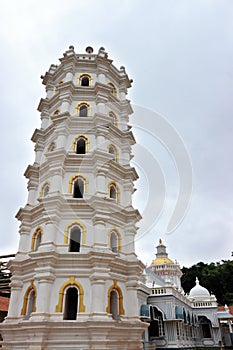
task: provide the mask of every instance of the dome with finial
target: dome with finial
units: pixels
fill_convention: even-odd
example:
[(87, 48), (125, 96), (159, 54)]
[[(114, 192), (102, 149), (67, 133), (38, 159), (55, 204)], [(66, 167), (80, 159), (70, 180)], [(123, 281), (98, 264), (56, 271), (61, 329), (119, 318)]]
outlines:
[(202, 286), (201, 286), (197, 277), (196, 278), (196, 284), (190, 291), (189, 296), (193, 298), (203, 298), (210, 297), (210, 294), (208, 290)]
[(175, 264), (174, 263), (169, 257), (168, 259), (168, 255), (166, 251), (166, 246), (162, 243), (162, 239), (160, 237), (159, 241), (159, 245), (155, 248), (157, 248), (156, 258), (153, 260), (152, 264), (155, 265), (171, 264)]

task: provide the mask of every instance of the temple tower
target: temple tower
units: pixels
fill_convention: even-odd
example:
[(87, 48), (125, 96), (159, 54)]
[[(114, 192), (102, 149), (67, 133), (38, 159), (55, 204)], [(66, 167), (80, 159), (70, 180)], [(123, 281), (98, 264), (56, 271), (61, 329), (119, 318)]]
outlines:
[(167, 282), (171, 282), (172, 285), (176, 288), (180, 290), (182, 290), (181, 284), (181, 280), (182, 272), (178, 263), (170, 259), (166, 250), (166, 246), (163, 243), (161, 238), (158, 245), (156, 248), (157, 252), (156, 253), (156, 258), (154, 259), (149, 267), (154, 272), (161, 277)]
[(25, 175), (28, 180), (28, 202), (17, 214), (17, 218), (21, 221), (19, 249), (15, 259), (11, 261), (10, 268), (12, 272), (11, 297), (8, 316), (2, 325), (3, 349), (11, 350), (26, 349), (42, 350), (49, 349), (135, 349), (141, 349), (141, 335), (146, 326), (138, 317), (137, 289), (139, 277), (144, 267), (135, 255), (134, 240), (137, 228), (136, 223), (141, 219), (139, 212), (132, 207), (133, 181), (137, 179), (137, 172), (130, 166), (131, 148), (135, 141), (128, 122), (132, 109), (126, 95), (131, 82), (123, 66), (119, 70), (113, 65), (103, 47), (95, 55), (89, 46), (84, 54), (76, 54), (71, 45), (60, 60), (59, 66), (52, 64), (42, 79), (46, 89), (47, 97), (41, 99), (38, 109), (41, 116), (41, 128), (35, 130), (31, 139), (35, 144), (35, 162), (26, 169)]

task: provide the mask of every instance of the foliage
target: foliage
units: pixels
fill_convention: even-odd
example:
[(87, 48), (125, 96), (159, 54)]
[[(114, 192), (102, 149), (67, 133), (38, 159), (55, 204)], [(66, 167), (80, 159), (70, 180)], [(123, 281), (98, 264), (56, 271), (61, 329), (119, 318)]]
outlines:
[(220, 306), (221, 305), (233, 305), (233, 261), (229, 260), (222, 260), (221, 262), (206, 264), (202, 262), (197, 263), (189, 268), (183, 267), (182, 269), (183, 275), (181, 281), (183, 288), (186, 293), (189, 293), (190, 289), (195, 286), (195, 280), (197, 276), (201, 285), (209, 290), (209, 292), (215, 295)]

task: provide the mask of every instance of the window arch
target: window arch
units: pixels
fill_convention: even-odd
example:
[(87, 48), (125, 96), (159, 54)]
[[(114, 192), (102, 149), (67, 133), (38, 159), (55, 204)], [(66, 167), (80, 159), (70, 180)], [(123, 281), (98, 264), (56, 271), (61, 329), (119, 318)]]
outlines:
[(74, 180), (73, 185), (73, 198), (83, 198), (84, 192), (85, 182), (83, 178), (82, 177), (78, 177)]
[(37, 251), (41, 243), (42, 238), (42, 234), (41, 231), (38, 231), (38, 232), (35, 238), (34, 251)]
[[(70, 241), (71, 239), (75, 241), (75, 238), (78, 242), (78, 238), (79, 239), (79, 244), (81, 245), (85, 245), (86, 243), (86, 228), (84, 224), (79, 221), (74, 221), (72, 222), (66, 226), (64, 234), (64, 244), (66, 244), (66, 246), (69, 242), (69, 250), (70, 248)], [(79, 235), (78, 230), (80, 230), (80, 240), (79, 237)], [(78, 228), (75, 230), (72, 231), (73, 227), (74, 228)], [(71, 230), (72, 232), (72, 236), (71, 234)]]
[(78, 289), (75, 287), (71, 286), (67, 288), (65, 296), (65, 301), (63, 319), (66, 320), (76, 320), (78, 307)]
[(83, 101), (79, 103), (76, 106), (76, 115), (77, 113), (79, 117), (88, 117), (90, 114), (91, 105), (87, 102)]
[(27, 308), (26, 312), (26, 316), (28, 316), (29, 317), (33, 311), (34, 310), (35, 302), (35, 292), (33, 288), (29, 293), (28, 298)]
[(211, 321), (205, 316), (201, 316), (197, 317), (199, 318), (199, 323), (201, 331), (201, 334), (202, 338), (212, 338), (212, 331), (211, 333), (212, 326)]
[(117, 90), (115, 86), (112, 82), (110, 82), (107, 84), (111, 87), (111, 91), (112, 95), (116, 97), (117, 95)]
[(119, 160), (118, 151), (115, 145), (111, 144), (108, 146), (108, 151), (109, 153), (114, 155), (114, 159), (117, 163)]
[(118, 187), (116, 183), (114, 182), (110, 182), (108, 185), (108, 190), (109, 198), (110, 198), (114, 199), (118, 204), (120, 201), (120, 192)]
[(21, 315), (23, 315), (29, 317), (32, 312), (36, 312), (36, 289), (34, 283), (34, 281), (31, 281), (31, 283), (29, 287), (27, 289), (24, 295), (23, 307), (22, 307), (21, 311)]
[(115, 320), (119, 319), (119, 297), (118, 293), (116, 289), (112, 289), (110, 293), (110, 313), (112, 314), (112, 318)]
[(89, 138), (87, 136), (83, 135), (79, 135), (73, 139), (72, 146), (72, 151), (73, 151), (77, 154), (87, 154), (85, 153), (89, 152), (90, 142)]
[(85, 154), (86, 152), (86, 139), (84, 138), (80, 138), (77, 140), (76, 147), (76, 154)]
[(40, 198), (46, 197), (48, 195), (50, 188), (50, 184), (47, 180), (42, 186), (40, 192)]
[(92, 84), (92, 77), (91, 75), (87, 73), (82, 73), (84, 74), (80, 74), (78, 78), (78, 85), (83, 86), (91, 86)]
[(60, 113), (60, 109), (56, 109), (53, 113), (54, 116), (59, 114)]
[(114, 253), (118, 252), (118, 237), (116, 233), (117, 232), (112, 231), (110, 235), (110, 245), (112, 252), (116, 252)]
[(56, 149), (56, 144), (57, 143), (53, 142), (48, 146), (47, 151), (50, 152), (54, 151), (55, 147)]
[(86, 194), (88, 191), (88, 179), (84, 176), (80, 174), (75, 174), (77, 175), (74, 175), (70, 178), (68, 188), (68, 193), (73, 193), (73, 197), (76, 198), (83, 198), (84, 194)]
[(81, 233), (82, 235), (81, 229), (77, 224), (70, 229), (69, 236), (69, 252), (80, 252), (81, 238)]
[(122, 243), (121, 236), (119, 232), (116, 228), (113, 228), (109, 230), (109, 246), (112, 251), (116, 253), (121, 251), (122, 249)]
[(32, 238), (31, 246), (31, 250), (34, 251), (38, 250), (38, 249), (40, 245), (42, 240), (43, 230), (41, 227), (38, 227), (34, 232)]
[[(76, 281), (74, 276), (71, 276), (69, 280), (62, 285), (59, 291), (58, 302), (56, 306), (56, 312), (62, 312), (64, 309), (64, 313), (63, 317), (67, 315), (68, 312), (69, 314), (69, 310), (67, 310), (68, 306), (73, 305), (74, 305), (70, 299), (67, 306), (66, 305), (66, 299), (64, 304), (63, 300), (64, 302), (64, 297), (67, 293), (67, 290), (69, 290), (69, 288), (77, 288), (77, 311), (80, 312), (85, 312), (84, 297), (84, 290), (81, 284), (77, 281)], [(69, 293), (72, 295), (70, 298), (73, 298), (75, 302), (75, 292), (73, 291)]]
[(118, 127), (118, 120), (116, 114), (112, 111), (109, 112), (109, 117), (114, 126)]
[(123, 294), (120, 288), (117, 284), (117, 282), (115, 279), (113, 285), (109, 288), (108, 293), (108, 303), (106, 308), (106, 312), (112, 314), (113, 319), (118, 320), (120, 315), (124, 315), (125, 313), (123, 306)]
[(158, 337), (161, 337), (165, 335), (164, 326), (163, 316), (161, 312), (155, 307), (152, 307), (151, 305), (152, 311), (151, 316), (152, 314), (152, 319), (149, 326), (148, 330), (149, 334), (149, 339), (152, 340)]

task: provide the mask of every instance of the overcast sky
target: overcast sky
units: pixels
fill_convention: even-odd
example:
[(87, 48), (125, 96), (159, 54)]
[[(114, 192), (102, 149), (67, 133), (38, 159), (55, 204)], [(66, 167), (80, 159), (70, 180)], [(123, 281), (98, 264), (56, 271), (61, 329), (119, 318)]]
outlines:
[[(233, 0), (227, 0), (143, 0), (55, 1), (9, 0), (1, 3), (0, 21), (1, 67), (0, 87), (1, 91), (1, 161), (0, 254), (16, 253), (18, 244), (18, 223), (14, 217), (19, 208), (25, 206), (27, 197), (26, 180), (23, 175), (27, 165), (34, 162), (33, 144), (30, 139), (35, 128), (40, 126), (40, 116), (37, 108), (40, 98), (46, 96), (40, 78), (52, 63), (57, 64), (64, 51), (72, 44), (77, 52), (84, 52), (87, 45), (93, 46), (95, 53), (103, 45), (117, 68), (124, 64), (129, 75), (134, 81), (128, 96), (137, 110), (143, 107), (142, 119), (161, 114), (181, 139), (190, 156), (193, 172), (193, 189), (188, 211), (180, 225), (171, 234), (166, 234), (167, 225), (176, 202), (179, 189), (179, 178), (172, 158), (165, 146), (152, 137), (148, 137), (147, 131), (135, 130), (138, 145), (133, 165), (137, 166), (141, 179), (134, 184), (138, 188), (133, 202), (141, 211), (145, 221), (149, 218), (147, 208), (156, 205), (156, 196), (148, 204), (148, 179), (158, 163), (165, 177), (166, 200), (163, 213), (144, 234), (139, 233), (136, 242), (137, 254), (143, 262), (149, 264), (153, 258), (158, 239), (162, 238), (167, 247), (170, 258), (178, 260), (182, 266), (189, 266), (200, 261), (208, 262), (231, 258), (233, 223), (233, 165), (232, 161), (233, 95)], [(139, 156), (142, 148), (155, 159), (151, 171)], [(154, 182), (159, 184), (154, 172)]]

